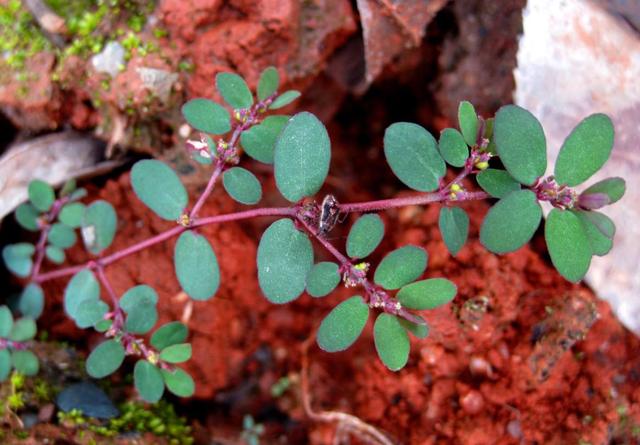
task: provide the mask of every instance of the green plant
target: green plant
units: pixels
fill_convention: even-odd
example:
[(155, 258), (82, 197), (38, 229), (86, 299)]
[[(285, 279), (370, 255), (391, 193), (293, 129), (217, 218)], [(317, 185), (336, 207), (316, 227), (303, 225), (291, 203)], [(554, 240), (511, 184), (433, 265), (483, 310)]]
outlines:
[[(340, 203), (330, 194), (318, 202), (313, 199), (323, 185), (330, 167), (331, 145), (325, 126), (312, 114), (304, 111), (293, 116), (266, 114), (287, 105), (300, 95), (295, 90), (277, 94), (279, 80), (276, 68), (267, 68), (260, 77), (256, 99), (241, 76), (223, 72), (216, 77), (216, 87), (232, 111), (209, 99), (195, 98), (181, 108), (186, 121), (202, 134), (200, 140), (189, 140), (186, 147), (195, 161), (213, 168), (207, 187), (191, 207), (188, 194), (176, 173), (164, 162), (142, 159), (131, 170), (131, 186), (140, 200), (162, 219), (177, 222), (173, 228), (114, 253), (103, 254), (116, 236), (117, 216), (111, 205), (103, 200), (86, 205), (78, 201), (85, 193), (70, 183), (56, 197), (52, 188), (39, 180), (29, 186), (29, 202), (17, 208), (16, 218), (25, 229), (41, 232), (37, 246), (24, 243), (6, 246), (2, 253), (9, 270), (29, 280), (17, 307), (26, 315), (38, 316), (44, 299), (41, 282), (72, 276), (64, 295), (65, 310), (80, 328), (94, 328), (108, 339), (93, 350), (86, 363), (89, 375), (100, 379), (118, 370), (126, 355), (139, 358), (134, 370), (134, 384), (144, 399), (153, 402), (161, 399), (165, 388), (182, 397), (194, 392), (194, 381), (178, 365), (191, 357), (186, 326), (176, 321), (158, 328), (147, 343), (144, 338), (156, 325), (158, 293), (148, 285), (135, 286), (119, 297), (113, 290), (104, 272), (106, 266), (153, 245), (177, 236), (174, 255), (176, 277), (186, 294), (197, 301), (213, 298), (221, 281), (218, 259), (210, 242), (197, 231), (202, 226), (263, 216), (278, 218), (262, 234), (257, 253), (258, 281), (266, 299), (276, 304), (289, 303), (306, 292), (316, 299), (331, 293), (340, 282), (360, 290), (336, 306), (321, 323), (316, 340), (321, 348), (331, 352), (345, 350), (358, 339), (372, 312), (377, 314), (374, 326), (375, 347), (384, 365), (395, 372), (406, 365), (409, 355), (409, 333), (421, 339), (428, 335), (428, 325), (416, 311), (430, 310), (453, 300), (458, 289), (446, 278), (421, 279), (428, 262), (427, 252), (419, 246), (405, 245), (385, 255), (370, 278), (368, 257), (384, 239), (385, 225), (375, 212), (410, 205), (441, 204), (439, 224), (445, 245), (455, 257), (467, 240), (470, 220), (458, 202), (495, 198), (480, 230), (480, 243), (496, 254), (515, 251), (530, 240), (542, 220), (541, 201), (553, 206), (544, 233), (554, 266), (571, 282), (583, 278), (593, 255), (604, 255), (611, 249), (614, 227), (612, 220), (594, 210), (619, 200), (624, 192), (624, 180), (615, 177), (596, 183), (579, 194), (573, 187), (585, 181), (606, 163), (613, 145), (613, 127), (608, 117), (599, 113), (583, 120), (565, 140), (552, 176), (545, 177), (546, 145), (543, 130), (533, 114), (512, 104), (501, 108), (493, 119), (479, 118), (470, 102), (459, 104), (459, 129), (445, 129), (438, 142), (427, 130), (413, 123), (395, 123), (386, 130), (383, 146), (387, 162), (400, 181), (418, 193), (412, 196), (359, 203)], [(273, 165), (276, 187), (291, 206), (254, 209), (202, 217), (199, 212), (220, 178), (227, 193), (240, 204), (253, 205), (262, 200), (261, 182), (248, 170), (239, 166), (242, 151), (255, 160)], [(76, 242), (75, 229), (80, 229), (85, 246), (95, 258), (88, 262), (43, 273), (40, 266), (45, 258), (54, 263), (64, 262), (64, 250)], [(346, 242), (346, 255), (328, 241), (328, 233), (350, 213), (365, 213), (352, 224)], [(315, 263), (311, 239), (315, 239), (336, 261)], [(452, 181), (444, 181), (447, 165), (463, 169)], [(464, 180), (473, 175), (482, 191), (473, 191)], [(100, 299), (101, 285), (107, 293), (109, 304)]]
[(242, 439), (245, 441), (247, 445), (259, 445), (260, 441), (260, 436), (264, 434), (264, 427), (261, 423), (256, 424), (252, 416), (250, 415), (245, 415), (243, 419), (243, 431), (241, 435)]

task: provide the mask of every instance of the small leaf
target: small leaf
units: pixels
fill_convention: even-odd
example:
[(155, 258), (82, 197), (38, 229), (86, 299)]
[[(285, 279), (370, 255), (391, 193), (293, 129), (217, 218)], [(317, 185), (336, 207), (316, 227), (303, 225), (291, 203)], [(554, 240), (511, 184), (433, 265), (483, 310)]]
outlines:
[(86, 370), (89, 375), (94, 378), (103, 378), (115, 372), (122, 365), (125, 355), (125, 348), (116, 340), (107, 340), (96, 347), (89, 356), (86, 362)]
[(34, 376), (38, 374), (39, 368), (39, 362), (36, 356), (31, 351), (25, 350), (17, 350), (12, 352), (11, 356), (11, 360), (15, 369), (22, 374), (26, 376)]
[(175, 321), (165, 324), (156, 330), (152, 336), (150, 342), (152, 346), (158, 350), (161, 350), (167, 347), (175, 344), (182, 343), (187, 339), (188, 333), (188, 329), (183, 323)]
[(16, 342), (24, 342), (30, 340), (34, 338), (37, 332), (37, 327), (35, 322), (33, 319), (24, 317), (26, 318), (21, 318), (15, 321), (12, 328), (9, 339)]
[(71, 228), (77, 228), (81, 227), (83, 220), (85, 212), (85, 205), (81, 203), (76, 202), (72, 202), (63, 206), (60, 213), (58, 218), (60, 222)]
[(104, 315), (108, 312), (109, 306), (101, 300), (83, 300), (78, 307), (75, 320), (78, 327), (82, 329), (94, 326), (98, 323), (103, 320)]
[(181, 234), (175, 246), (174, 257), (174, 262), (176, 275), (181, 286), (186, 293), (192, 298), (196, 300), (206, 300), (214, 296), (219, 287), (220, 281), (220, 272), (218, 262), (215, 254), (208, 240), (204, 237), (190, 230)]
[(490, 251), (496, 253), (505, 253), (517, 250), (529, 241), (540, 224), (542, 213), (535, 194), (529, 190), (518, 190), (510, 193), (495, 204), (486, 215), (480, 230), (480, 242)]
[(220, 73), (216, 75), (216, 87), (226, 102), (234, 109), (245, 109), (251, 107), (253, 103), (253, 96), (248, 86), (242, 77), (234, 73)]
[(613, 237), (615, 234), (615, 224), (606, 215), (592, 211), (575, 211), (583, 226), (591, 247), (592, 253), (599, 256), (604, 256), (613, 248)]
[(439, 181), (444, 175), (446, 171), (446, 166), (437, 149), (437, 142), (430, 133), (420, 126), (412, 123), (401, 122), (390, 125), (386, 130), (384, 137), (384, 151), (386, 159), (394, 174), (406, 185), (415, 190), (426, 192), (436, 190), (439, 185)]
[(0, 305), (0, 338), (8, 338), (12, 329), (13, 325), (13, 317), (11, 312), (9, 308), (4, 305)]
[(98, 332), (103, 333), (110, 329), (113, 324), (113, 320), (100, 320), (94, 325), (94, 329)]
[(286, 115), (267, 116), (260, 124), (253, 126), (246, 131), (242, 132), (240, 139), (242, 146), (247, 154), (254, 159), (260, 162), (268, 164), (273, 164), (274, 160), (274, 152), (277, 139), (290, 117)]
[(93, 301), (98, 301), (100, 294), (100, 287), (93, 273), (87, 269), (83, 269), (75, 274), (68, 283), (64, 293), (64, 305), (65, 311), (71, 318), (75, 319), (78, 313), (78, 309), (81, 303), (88, 300)]
[(397, 371), (403, 368), (407, 364), (410, 348), (409, 339), (406, 330), (400, 323), (397, 317), (393, 315), (385, 313), (381, 313), (376, 320), (374, 327), (374, 340), (376, 349), (379, 357), (386, 367), (393, 371)]
[(424, 249), (411, 245), (407, 245), (391, 252), (384, 257), (377, 268), (374, 275), (374, 282), (379, 285), (388, 290), (398, 289), (406, 284), (415, 280), (426, 270), (428, 255)]
[(279, 109), (291, 103), (297, 99), (302, 94), (296, 90), (288, 90), (277, 97), (268, 108), (271, 110)]
[(23, 203), (18, 206), (15, 212), (15, 217), (20, 226), (30, 231), (39, 231), (38, 220), (40, 214), (36, 208), (32, 204), (28, 203)]
[(155, 160), (143, 160), (137, 162), (133, 167), (131, 173), (131, 181), (134, 191), (140, 200), (159, 216), (166, 220), (175, 221), (184, 211), (188, 203), (188, 196), (186, 190), (174, 170), (162, 162)]
[(57, 247), (48, 245), (45, 250), (45, 255), (47, 259), (56, 264), (62, 264), (65, 260), (65, 254), (63, 250)]
[(369, 309), (367, 305), (360, 296), (354, 296), (342, 302), (331, 311), (323, 320), (319, 328), (317, 335), (317, 342), (320, 348), (328, 352), (334, 352), (346, 350), (357, 340), (365, 326), (369, 315)]
[(537, 119), (528, 111), (515, 105), (508, 105), (501, 108), (496, 115), (494, 123), (494, 138), (497, 152), (507, 171), (519, 182), (526, 185), (531, 185), (544, 174), (547, 165), (546, 146), (546, 140), (542, 127)]
[(545, 226), (545, 239), (552, 262), (560, 274), (571, 282), (578, 282), (583, 278), (589, 267), (592, 255), (591, 246), (584, 228), (579, 218), (572, 212), (553, 208), (549, 214)]
[(62, 198), (66, 196), (70, 195), (75, 191), (77, 187), (77, 183), (74, 177), (65, 182), (59, 192), (59, 197)]
[(431, 278), (409, 284), (401, 288), (396, 297), (401, 304), (409, 309), (420, 310), (424, 310), (433, 309), (450, 302), (455, 297), (457, 290), (455, 284), (448, 280), (443, 278)]
[(366, 214), (357, 219), (351, 228), (347, 239), (346, 248), (348, 256), (352, 258), (364, 258), (371, 254), (378, 246), (384, 237), (384, 224), (381, 218), (376, 214)]
[(170, 392), (180, 397), (191, 397), (195, 391), (195, 385), (192, 377), (180, 368), (176, 368), (174, 371), (161, 370), (162, 376), (167, 387)]
[(216, 135), (220, 135), (231, 131), (230, 114), (224, 107), (217, 103), (207, 99), (201, 98), (197, 98), (191, 100), (184, 104), (181, 111), (185, 119), (190, 126), (202, 132)]
[(466, 100), (459, 103), (458, 114), (458, 119), (460, 128), (466, 142), (469, 146), (473, 146), (477, 144), (478, 124), (478, 118), (475, 110), (472, 104)]
[(57, 247), (62, 249), (66, 249), (74, 245), (77, 239), (76, 235), (73, 229), (66, 225), (61, 223), (54, 223), (51, 227), (48, 236), (48, 242), (53, 245)]
[(5, 381), (8, 377), (10, 373), (12, 365), (11, 355), (8, 349), (0, 349), (0, 382)]
[(313, 251), (311, 243), (308, 237), (296, 229), (292, 221), (285, 218), (274, 222), (267, 228), (263, 234), (258, 247), (257, 258), (258, 276), (260, 287), (266, 298), (274, 304), (283, 304), (292, 301), (299, 297), (305, 288), (307, 276), (313, 265)]
[(262, 71), (260, 76), (257, 88), (257, 95), (259, 100), (263, 101), (269, 97), (277, 91), (279, 84), (279, 76), (278, 72), (276, 68), (271, 66)]
[(475, 178), (482, 189), (493, 197), (498, 198), (502, 198), (511, 192), (520, 189), (521, 185), (511, 177), (507, 171), (496, 169), (486, 169), (478, 174)]
[(70, 196), (70, 200), (73, 201), (77, 201), (87, 196), (87, 190), (83, 188), (79, 188), (73, 192)]
[(414, 323), (407, 320), (403, 318), (398, 318), (398, 320), (403, 327), (409, 332), (417, 338), (422, 339), (427, 337), (429, 333), (429, 328), (423, 318), (418, 316), (418, 318), (424, 323)]
[(134, 370), (134, 384), (141, 397), (147, 402), (152, 403), (158, 402), (161, 398), (164, 392), (164, 381), (161, 371), (147, 360), (142, 359), (137, 361)]
[(20, 295), (17, 306), (20, 313), (35, 320), (39, 318), (43, 311), (44, 305), (44, 294), (41, 287), (38, 284), (30, 283), (24, 289)]
[(621, 199), (625, 192), (626, 186), (624, 179), (617, 177), (611, 177), (598, 182), (589, 187), (581, 193), (580, 197), (596, 194), (602, 194), (606, 195), (608, 200), (607, 204), (612, 204)]
[(97, 255), (110, 246), (113, 241), (117, 227), (117, 217), (114, 208), (109, 202), (103, 200), (99, 200), (86, 207), (81, 232), (85, 246), (90, 253)]
[(55, 200), (55, 195), (51, 186), (42, 180), (34, 180), (29, 183), (28, 190), (28, 195), (30, 201), (36, 209), (42, 212), (46, 212), (49, 211)]
[(249, 171), (240, 167), (234, 167), (224, 172), (223, 177), (223, 185), (228, 194), (235, 200), (243, 204), (251, 205), (259, 202), (262, 196), (262, 191), (260, 183), (256, 177)]
[(182, 343), (168, 346), (161, 351), (160, 355), (160, 359), (166, 362), (171, 363), (181, 363), (186, 361), (190, 359), (192, 355), (192, 346), (188, 343)]
[(324, 297), (334, 290), (339, 283), (341, 279), (338, 265), (332, 262), (321, 262), (314, 265), (311, 269), (308, 275), (306, 288), (308, 293), (313, 297)]
[(456, 167), (463, 167), (469, 155), (469, 150), (464, 138), (460, 132), (451, 128), (447, 128), (441, 132), (439, 143), (439, 150), (444, 160), (449, 164)]
[(571, 187), (583, 183), (603, 166), (610, 156), (614, 140), (614, 129), (610, 118), (604, 114), (593, 114), (580, 122), (566, 139), (559, 152), (554, 171), (554, 176), (559, 185), (565, 184)]
[(439, 218), (439, 228), (444, 242), (451, 255), (455, 256), (465, 244), (468, 236), (469, 222), (469, 218), (466, 212), (462, 209), (458, 207), (441, 207)]
[(328, 134), (323, 124), (313, 114), (306, 112), (301, 112), (292, 117), (285, 126), (277, 140), (274, 155), (274, 171), (277, 188), (284, 197), (291, 202), (296, 202), (305, 197), (313, 195), (318, 191), (325, 181), (329, 168), (331, 153), (331, 146)]
[(158, 316), (156, 306), (158, 299), (156, 291), (148, 285), (139, 285), (131, 288), (120, 298), (120, 307), (128, 314), (124, 326), (126, 331), (137, 334), (144, 334), (151, 330), (156, 323)]
[(18, 277), (26, 277), (30, 275), (33, 264), (32, 256), (36, 248), (32, 244), (26, 243), (18, 243), (16, 244), (10, 244), (4, 247), (2, 251), (2, 257), (8, 269)]
[(483, 138), (489, 141), (489, 143), (486, 149), (487, 152), (492, 154), (497, 155), (494, 137), (493, 138), (494, 128), (494, 118), (490, 118), (485, 120)]

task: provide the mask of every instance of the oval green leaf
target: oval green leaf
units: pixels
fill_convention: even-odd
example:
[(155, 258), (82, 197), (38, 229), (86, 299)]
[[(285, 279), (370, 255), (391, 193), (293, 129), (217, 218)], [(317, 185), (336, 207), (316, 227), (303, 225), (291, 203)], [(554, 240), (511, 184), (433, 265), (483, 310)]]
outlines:
[(85, 212), (85, 205), (81, 203), (76, 202), (72, 202), (63, 206), (61, 210), (58, 218), (60, 222), (71, 228), (77, 228), (81, 227), (83, 220)]
[(489, 211), (482, 224), (480, 232), (480, 242), (490, 251), (496, 253), (505, 253), (517, 250), (529, 241), (539, 226), (542, 214), (541, 208), (537, 201), (536, 195), (531, 190), (520, 190), (512, 192), (496, 203)]
[(39, 363), (38, 359), (33, 352), (26, 350), (14, 350), (11, 355), (11, 360), (15, 369), (22, 374), (26, 376), (34, 376), (38, 374), (39, 368)]
[(621, 199), (625, 192), (626, 186), (624, 179), (617, 177), (611, 177), (598, 182), (589, 187), (581, 193), (581, 196), (585, 195), (600, 194), (606, 195), (607, 199), (607, 204), (612, 204)]
[(613, 237), (615, 234), (615, 226), (612, 220), (605, 215), (594, 211), (575, 211), (584, 228), (591, 247), (592, 253), (599, 256), (604, 256), (613, 248)]
[(407, 320), (403, 318), (398, 318), (398, 320), (403, 327), (410, 333), (420, 340), (427, 337), (429, 333), (429, 328), (425, 320), (421, 317), (417, 316), (423, 323), (414, 323)]
[(190, 359), (192, 355), (192, 348), (191, 344), (187, 343), (182, 343), (168, 346), (161, 351), (160, 355), (160, 359), (166, 362), (171, 363), (181, 363), (186, 361)]
[(112, 339), (104, 342), (97, 346), (90, 354), (86, 362), (86, 370), (89, 375), (94, 378), (103, 378), (113, 373), (120, 367), (124, 360), (125, 354), (125, 350), (121, 343)]
[(544, 174), (547, 165), (546, 146), (546, 141), (543, 129), (538, 120), (528, 111), (515, 105), (508, 105), (501, 108), (496, 115), (494, 123), (494, 139), (496, 146), (496, 150), (507, 171), (519, 182), (526, 185), (531, 185)]
[(385, 228), (382, 219), (376, 214), (368, 214), (362, 216), (354, 223), (349, 232), (346, 245), (347, 255), (352, 258), (364, 258), (371, 254), (378, 246), (384, 237), (384, 232)]
[(267, 116), (260, 124), (253, 126), (241, 134), (240, 139), (242, 146), (247, 154), (254, 159), (262, 163), (271, 164), (274, 162), (274, 152), (277, 139), (289, 119), (288, 115)]
[(47, 259), (56, 264), (62, 264), (64, 261), (66, 256), (63, 250), (57, 247), (49, 245), (45, 250), (45, 255)]
[(245, 109), (251, 107), (253, 103), (253, 96), (248, 86), (242, 77), (234, 73), (220, 73), (216, 75), (216, 87), (226, 102), (234, 109)]
[(47, 238), (49, 243), (61, 249), (66, 249), (74, 245), (77, 239), (76, 235), (73, 229), (66, 225), (62, 223), (54, 223), (51, 227)]
[(502, 198), (513, 191), (522, 189), (520, 183), (514, 180), (508, 172), (504, 170), (494, 169), (486, 169), (478, 174), (475, 178), (482, 189), (493, 197), (498, 198)]
[(384, 257), (377, 268), (374, 275), (374, 282), (379, 285), (388, 290), (398, 289), (421, 276), (426, 269), (428, 256), (424, 249), (411, 245), (407, 245), (391, 252)]
[(277, 187), (283, 196), (291, 202), (297, 202), (304, 197), (314, 195), (323, 184), (328, 173), (331, 155), (331, 146), (328, 134), (323, 124), (313, 114), (306, 112), (301, 112), (292, 117), (285, 126), (277, 140), (274, 155), (274, 171)]
[(10, 309), (6, 305), (2, 305), (0, 308), (0, 338), (8, 338), (12, 329), (13, 325), (13, 317)]
[(256, 177), (249, 171), (240, 167), (234, 167), (224, 172), (223, 177), (223, 185), (228, 194), (235, 200), (243, 204), (251, 205), (259, 202), (262, 196), (262, 191), (260, 183)]
[(282, 108), (296, 100), (302, 94), (296, 90), (288, 90), (277, 97), (272, 103), (269, 107), (269, 109), (273, 110)]
[(319, 328), (317, 335), (317, 342), (320, 348), (328, 352), (335, 352), (345, 350), (351, 346), (357, 339), (360, 335), (366, 324), (369, 314), (369, 309), (367, 305), (360, 296), (354, 296), (342, 302), (331, 311), (323, 320)]
[(83, 269), (74, 275), (67, 285), (64, 294), (64, 305), (65, 311), (71, 318), (75, 320), (78, 314), (78, 309), (81, 303), (88, 300), (93, 301), (99, 300), (100, 292), (99, 284), (94, 275), (89, 269)]
[(15, 217), (17, 222), (24, 228), (30, 231), (39, 231), (38, 220), (40, 215), (39, 211), (30, 203), (23, 203), (18, 206), (15, 212)]
[(478, 124), (478, 118), (475, 110), (472, 104), (466, 100), (459, 103), (458, 114), (458, 119), (460, 128), (465, 141), (469, 146), (473, 146), (477, 144)]
[(156, 291), (148, 285), (139, 285), (131, 288), (120, 298), (120, 306), (127, 314), (124, 328), (126, 331), (137, 334), (144, 334), (150, 331), (156, 323), (158, 316), (156, 306), (158, 299)]
[(97, 255), (110, 246), (113, 241), (117, 227), (117, 218), (116, 213), (113, 207), (109, 202), (103, 200), (99, 200), (86, 207), (81, 232), (85, 246), (92, 254)]
[(416, 124), (404, 122), (400, 122), (391, 125), (386, 129), (384, 137), (384, 150), (386, 159), (394, 174), (406, 185), (415, 190), (426, 192), (436, 190), (439, 185), (439, 181), (444, 175), (446, 171), (446, 166), (437, 149), (437, 142), (430, 133), (422, 127)]
[(12, 368), (11, 355), (8, 349), (2, 349), (0, 352), (0, 382), (5, 381), (8, 377)]
[(376, 320), (374, 327), (374, 342), (378, 355), (385, 366), (392, 371), (397, 371), (403, 368), (406, 364), (408, 360), (410, 348), (409, 338), (405, 329), (400, 323), (397, 317), (393, 315), (385, 313), (381, 313)]
[(299, 297), (305, 288), (307, 276), (313, 265), (313, 251), (311, 243), (308, 237), (296, 229), (292, 221), (288, 219), (280, 219), (269, 226), (263, 234), (258, 247), (257, 257), (258, 275), (260, 287), (266, 298), (274, 304), (283, 304), (292, 301)]
[(469, 155), (469, 149), (462, 134), (458, 131), (452, 128), (447, 128), (441, 132), (438, 146), (443, 159), (449, 164), (455, 167), (463, 167)]
[(188, 333), (187, 327), (181, 322), (176, 321), (165, 324), (156, 330), (152, 336), (150, 342), (152, 346), (158, 350), (161, 350), (172, 345), (182, 343), (187, 339)]
[(161, 370), (162, 376), (167, 387), (170, 392), (180, 397), (191, 397), (195, 391), (195, 385), (192, 377), (180, 368), (176, 368), (174, 371)]
[(28, 192), (29, 199), (32, 205), (38, 210), (42, 212), (49, 211), (55, 200), (55, 194), (53, 188), (47, 183), (41, 180), (34, 180), (29, 183)]
[(182, 214), (186, 207), (188, 202), (188, 196), (185, 188), (174, 170), (164, 163), (156, 160), (143, 160), (137, 162), (133, 167), (131, 173), (131, 181), (134, 191), (140, 200), (159, 216), (164, 219), (174, 221)]
[(174, 252), (174, 262), (176, 275), (181, 286), (186, 293), (192, 298), (196, 300), (207, 300), (215, 295), (219, 287), (220, 281), (220, 272), (218, 262), (215, 254), (210, 244), (206, 238), (190, 230), (181, 234), (176, 244)]
[(257, 89), (257, 95), (259, 100), (263, 101), (269, 97), (277, 91), (279, 84), (279, 76), (278, 72), (276, 68), (271, 66), (262, 71), (259, 79)]
[(195, 129), (206, 133), (218, 135), (226, 133), (231, 129), (229, 112), (224, 107), (217, 103), (207, 99), (201, 98), (197, 98), (191, 100), (184, 104), (181, 111), (186, 121)]
[(160, 400), (164, 392), (164, 386), (165, 386), (162, 374), (158, 368), (147, 360), (141, 359), (136, 364), (134, 370), (134, 384), (141, 397), (147, 402), (154, 403)]
[(465, 244), (468, 236), (469, 226), (469, 218), (466, 212), (462, 209), (458, 207), (442, 207), (439, 216), (439, 228), (444, 242), (451, 255), (455, 256)]
[(584, 182), (602, 167), (609, 157), (614, 144), (614, 129), (610, 118), (604, 114), (593, 114), (580, 122), (565, 140), (559, 152), (554, 171), (554, 175), (557, 182), (572, 187)]
[(104, 316), (109, 311), (109, 306), (101, 300), (83, 300), (78, 307), (76, 314), (75, 322), (79, 328), (84, 329), (95, 326), (98, 323), (103, 320)]
[(444, 278), (433, 278), (411, 283), (401, 288), (396, 297), (401, 304), (409, 309), (420, 310), (424, 310), (433, 309), (450, 302), (455, 297), (457, 290), (456, 285), (450, 281)]
[(27, 277), (31, 272), (33, 264), (32, 257), (36, 247), (29, 243), (18, 243), (16, 244), (11, 244), (4, 247), (2, 251), (2, 257), (8, 269), (18, 277)]
[(552, 262), (560, 274), (571, 282), (578, 282), (584, 277), (590, 265), (592, 254), (591, 246), (584, 228), (580, 220), (573, 212), (556, 209), (552, 209), (547, 218), (545, 226), (545, 239)]
[(324, 297), (334, 290), (341, 280), (338, 264), (331, 262), (321, 262), (314, 265), (308, 274), (306, 288), (308, 293), (313, 297)]
[(19, 297), (17, 307), (20, 313), (35, 320), (39, 318), (43, 311), (44, 307), (44, 294), (42, 289), (38, 284), (30, 283), (23, 290)]
[(37, 328), (36, 324), (34, 320), (30, 318), (25, 317), (17, 320), (13, 324), (9, 339), (16, 342), (24, 342), (30, 340), (34, 338), (37, 332)]

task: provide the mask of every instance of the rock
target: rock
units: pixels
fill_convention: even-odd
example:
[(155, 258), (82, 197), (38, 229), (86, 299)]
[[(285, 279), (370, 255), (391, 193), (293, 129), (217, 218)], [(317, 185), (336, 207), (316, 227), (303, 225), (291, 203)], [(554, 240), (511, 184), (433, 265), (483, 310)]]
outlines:
[(125, 50), (119, 42), (111, 41), (104, 48), (100, 53), (91, 58), (91, 62), (96, 71), (109, 74), (113, 78), (117, 75), (124, 64)]
[(173, 85), (178, 79), (178, 74), (166, 70), (144, 67), (138, 67), (135, 71), (139, 74), (144, 86), (154, 94), (159, 97), (162, 102), (166, 102), (168, 99)]
[(56, 399), (56, 404), (63, 412), (68, 412), (74, 409), (81, 410), (84, 416), (100, 419), (109, 419), (119, 416), (119, 411), (103, 390), (90, 382), (81, 382), (67, 387), (60, 393)]

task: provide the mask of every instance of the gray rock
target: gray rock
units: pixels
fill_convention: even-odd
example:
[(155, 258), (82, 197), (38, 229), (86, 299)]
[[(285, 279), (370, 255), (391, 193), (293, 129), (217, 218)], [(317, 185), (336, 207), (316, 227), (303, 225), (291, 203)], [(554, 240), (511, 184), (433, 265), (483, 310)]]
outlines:
[(109, 419), (119, 416), (119, 411), (103, 390), (102, 390), (94, 384), (90, 382), (81, 382), (70, 386), (66, 388), (60, 393), (56, 399), (56, 404), (63, 412), (68, 412), (74, 409), (81, 410), (84, 416), (100, 419)]
[(112, 41), (107, 44), (102, 51), (91, 58), (91, 62), (95, 70), (102, 73), (106, 73), (113, 77), (114, 77), (119, 73), (120, 69), (124, 64), (125, 52), (124, 48), (117, 42)]

